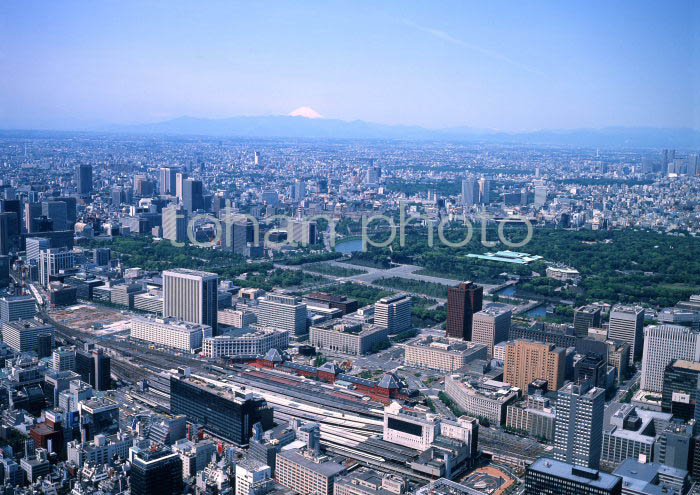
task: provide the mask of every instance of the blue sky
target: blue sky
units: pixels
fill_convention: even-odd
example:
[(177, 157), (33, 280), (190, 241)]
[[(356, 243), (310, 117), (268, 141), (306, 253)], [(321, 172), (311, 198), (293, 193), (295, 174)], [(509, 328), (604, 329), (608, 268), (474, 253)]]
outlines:
[(329, 118), (432, 127), (464, 126), (508, 130), (625, 126), (700, 127), (700, 1), (520, 1), (390, 2), (368, 1), (290, 2), (174, 1), (3, 1), (0, 5), (0, 127), (57, 128), (82, 124), (155, 122), (184, 115), (218, 118), (239, 115), (285, 114), (300, 106), (309, 106)]

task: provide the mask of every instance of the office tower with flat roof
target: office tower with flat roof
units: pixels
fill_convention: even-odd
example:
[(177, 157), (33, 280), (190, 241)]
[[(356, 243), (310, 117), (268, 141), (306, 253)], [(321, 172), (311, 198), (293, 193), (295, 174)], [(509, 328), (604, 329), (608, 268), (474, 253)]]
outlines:
[(506, 344), (504, 370), (504, 381), (522, 390), (525, 395), (529, 384), (538, 379), (547, 380), (548, 390), (557, 390), (563, 385), (565, 377), (566, 350), (549, 343), (543, 343), (525, 340), (518, 340)]
[(490, 177), (484, 176), (479, 179), (479, 203), (484, 204), (488, 204), (490, 201)]
[(26, 246), (26, 256), (27, 264), (31, 264), (32, 261), (34, 261), (38, 264), (40, 257), (40, 252), (43, 250), (47, 250), (51, 248), (51, 243), (50, 239), (43, 237), (28, 237), (25, 242)]
[(398, 294), (393, 296), (389, 296), (379, 299), (374, 305), (374, 324), (387, 328), (389, 334), (395, 334), (411, 328), (411, 300), (410, 296), (403, 294)]
[(0, 298), (0, 323), (2, 323), (24, 319), (32, 319), (36, 314), (36, 304), (35, 299), (31, 296), (8, 296)]
[(68, 211), (67, 204), (62, 201), (44, 201), (42, 204), (42, 215), (53, 221), (53, 230), (60, 231), (68, 229)]
[(547, 196), (548, 192), (547, 187), (543, 184), (541, 185), (536, 185), (534, 189), (535, 193), (534, 194), (534, 206), (540, 208), (544, 206), (547, 200)]
[(700, 362), (678, 359), (670, 363), (664, 370), (662, 397), (662, 409), (666, 412), (672, 412), (673, 416), (687, 421), (693, 419), (700, 422), (700, 387)]
[(10, 276), (10, 257), (6, 255), (0, 255), (0, 288), (4, 288), (9, 286), (11, 281)]
[(271, 467), (260, 461), (248, 458), (239, 462), (235, 467), (235, 495), (254, 495), (264, 493), (270, 490), (274, 484), (272, 477)]
[(501, 305), (493, 304), (473, 314), (472, 333), (472, 342), (481, 344), (487, 347), (489, 357), (493, 357), (493, 346), (508, 339), (511, 321), (512, 312), (507, 306)]
[(470, 207), (476, 205), (479, 201), (479, 183), (472, 179), (463, 179), (461, 185), (461, 197), (462, 205), (466, 207)]
[(105, 354), (101, 349), (86, 349), (76, 349), (75, 362), (75, 371), (81, 375), (81, 379), (98, 391), (103, 391), (111, 389), (111, 358)]
[(62, 270), (66, 270), (75, 267), (75, 262), (73, 252), (63, 248), (51, 248), (40, 251), (39, 264), (39, 281), (44, 287), (48, 287), (51, 277), (59, 274)]
[(302, 303), (298, 297), (281, 293), (269, 293), (259, 300), (258, 307), (258, 319), (261, 326), (277, 328), (288, 331), (290, 336), (298, 336), (307, 334), (307, 309), (306, 304)]
[(601, 328), (601, 307), (594, 305), (587, 305), (577, 308), (574, 312), (574, 323), (575, 333), (577, 337), (587, 337), (589, 328)]
[(76, 370), (76, 349), (72, 347), (61, 346), (53, 350), (52, 361), (52, 369), (58, 372)]
[(159, 182), (160, 194), (163, 195), (169, 194), (170, 195), (175, 195), (176, 191), (177, 169), (168, 167), (164, 167), (159, 169)]
[(52, 348), (55, 344), (55, 330), (53, 326), (47, 325), (36, 319), (24, 319), (2, 323), (2, 341), (13, 349), (20, 352), (38, 351), (40, 335), (45, 334), (49, 335), (49, 342)]
[(20, 200), (14, 199), (2, 199), (0, 202), (0, 212), (11, 214), (9, 222), (9, 236), (15, 236), (21, 232), (22, 226), (22, 204)]
[(568, 383), (558, 391), (556, 406), (557, 415), (555, 426), (554, 458), (561, 461), (598, 470), (602, 446), (602, 435), (605, 405), (605, 389), (592, 387), (587, 381), (582, 384)]
[(293, 193), (293, 200), (297, 202), (301, 201), (305, 198), (306, 194), (306, 189), (304, 180), (298, 178), (294, 180)]
[(77, 198), (72, 196), (63, 196), (61, 197), (57, 197), (55, 201), (60, 201), (65, 203), (66, 207), (67, 229), (69, 230), (73, 229), (75, 224), (77, 220)]
[(525, 479), (525, 495), (538, 495), (542, 494), (555, 495), (621, 495), (623, 481), (622, 477), (575, 465), (548, 458), (540, 458), (526, 468)]
[(186, 179), (183, 185), (182, 200), (184, 209), (190, 214), (198, 210), (204, 209), (203, 186), (201, 181), (193, 179)]
[(93, 186), (92, 181), (92, 166), (87, 164), (80, 164), (76, 171), (76, 176), (77, 188), (78, 194), (82, 196), (86, 196), (90, 194)]
[(268, 429), (273, 426), (272, 411), (262, 397), (228, 388), (222, 385), (218, 386), (184, 375), (170, 377), (170, 408), (172, 414), (184, 414), (189, 422), (203, 425), (205, 429), (215, 436), (223, 438), (239, 446), (248, 444), (255, 423), (261, 422), (263, 429)]
[(299, 494), (312, 495), (333, 495), (335, 478), (346, 473), (346, 467), (333, 461), (327, 456), (316, 455), (312, 452), (289, 449), (278, 452), (276, 459), (276, 478), (277, 482)]
[(0, 213), (0, 255), (8, 255), (10, 251), (10, 246), (11, 238), (10, 234), (11, 226), (11, 222), (15, 215), (11, 213)]
[(472, 329), (473, 313), (481, 311), (483, 304), (483, 287), (477, 285), (470, 281), (460, 283), (458, 286), (448, 288), (448, 310), (446, 328), (446, 333), (447, 337), (463, 339), (464, 340), (472, 340)]
[(187, 233), (188, 215), (186, 210), (175, 205), (172, 205), (162, 209), (162, 220), (163, 238), (172, 241), (172, 242), (183, 243), (187, 241)]
[(164, 449), (155, 451), (148, 451), (142, 450), (134, 454), (130, 472), (131, 495), (179, 495), (183, 492), (182, 461), (177, 453)]
[(664, 371), (669, 364), (675, 360), (700, 361), (700, 334), (686, 327), (675, 325), (654, 325), (644, 328), (644, 348), (642, 362), (642, 371), (640, 387), (645, 391), (661, 393), (663, 389), (663, 379)]
[(218, 274), (181, 268), (171, 269), (162, 272), (163, 284), (163, 317), (175, 317), (191, 323), (197, 323), (210, 326), (215, 336), (218, 330), (217, 322), (218, 300)]
[(643, 343), (644, 311), (642, 307), (615, 305), (610, 313), (608, 332), (608, 339), (622, 343), (625, 342), (630, 345), (630, 365), (642, 357)]
[(30, 202), (26, 202), (24, 205), (24, 227), (25, 231), (29, 233), (33, 232), (33, 220), (38, 217), (42, 216), (43, 207), (41, 203)]
[(188, 176), (187, 173), (181, 172), (177, 172), (176, 174), (175, 193), (176, 197), (181, 200), (183, 199), (184, 184)]

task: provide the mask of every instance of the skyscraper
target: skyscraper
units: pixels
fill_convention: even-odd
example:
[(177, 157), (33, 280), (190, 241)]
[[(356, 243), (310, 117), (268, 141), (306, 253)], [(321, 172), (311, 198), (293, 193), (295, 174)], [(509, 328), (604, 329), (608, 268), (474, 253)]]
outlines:
[(485, 176), (479, 180), (479, 202), (482, 204), (488, 204), (490, 201), (490, 178)]
[(574, 312), (574, 323), (575, 333), (577, 337), (588, 337), (588, 328), (599, 328), (601, 325), (601, 310), (600, 306), (590, 305), (578, 307)]
[(663, 389), (663, 376), (665, 368), (675, 360), (700, 361), (700, 333), (679, 325), (654, 325), (644, 328), (644, 341), (642, 363), (642, 371), (640, 387), (645, 391), (662, 393)]
[(80, 164), (76, 172), (76, 178), (78, 194), (82, 196), (88, 196), (92, 191), (93, 184), (92, 183), (92, 166), (85, 164)]
[(185, 179), (183, 186), (183, 195), (182, 199), (184, 208), (190, 214), (198, 210), (204, 209), (203, 186), (201, 181), (193, 179)]
[(75, 265), (73, 252), (63, 248), (50, 248), (40, 252), (39, 263), (39, 281), (44, 287), (48, 287), (51, 276), (59, 274), (61, 270), (65, 270), (71, 268)]
[(183, 199), (184, 183), (187, 178), (187, 174), (182, 172), (177, 172), (176, 175), (175, 194), (177, 198), (181, 200)]
[(187, 210), (174, 205), (162, 209), (162, 220), (163, 238), (176, 242), (185, 242), (187, 239), (187, 229), (188, 219)]
[(504, 369), (504, 381), (523, 390), (524, 394), (528, 389), (528, 385), (537, 379), (547, 380), (549, 390), (557, 390), (562, 386), (565, 376), (566, 350), (551, 343), (543, 343), (526, 340), (517, 340), (506, 345)]
[(391, 295), (380, 299), (375, 303), (374, 308), (375, 324), (387, 328), (390, 334), (398, 333), (411, 328), (411, 298), (404, 294)]
[(568, 383), (558, 391), (556, 406), (557, 415), (555, 425), (555, 438), (553, 456), (557, 460), (593, 469), (598, 469), (601, 455), (605, 400), (605, 389), (591, 387), (589, 380), (581, 384)]
[(173, 168), (164, 167), (159, 169), (159, 180), (160, 194), (164, 195), (168, 194), (175, 195), (176, 191), (177, 170)]
[(148, 451), (142, 450), (135, 454), (131, 466), (130, 475), (131, 495), (178, 495), (183, 492), (182, 461), (178, 454), (169, 450)]
[(10, 234), (12, 217), (15, 215), (11, 213), (0, 213), (0, 255), (5, 255), (9, 254), (10, 248)]
[(672, 412), (673, 416), (687, 421), (691, 419), (695, 419), (697, 423), (700, 419), (700, 362), (685, 360), (675, 360), (664, 369), (662, 397), (662, 409), (666, 412)]
[(539, 183), (541, 184), (536, 185), (534, 189), (535, 190), (534, 197), (534, 205), (537, 207), (543, 207), (547, 201), (547, 197), (548, 191), (546, 185), (543, 183)]
[(479, 202), (479, 183), (472, 179), (462, 179), (462, 188), (461, 197), (462, 203), (465, 207), (469, 207), (474, 205)]
[(465, 340), (472, 340), (472, 325), (473, 313), (481, 311), (483, 303), (483, 287), (477, 285), (470, 281), (459, 283), (458, 287), (452, 287), (448, 289), (448, 309), (446, 329), (446, 336), (454, 338), (459, 338)]
[(633, 364), (635, 360), (641, 358), (642, 349), (644, 318), (644, 310), (640, 307), (616, 305), (611, 311), (609, 320), (608, 339), (621, 343), (628, 343), (630, 346), (630, 364)]
[(26, 232), (33, 232), (32, 223), (32, 219), (42, 216), (42, 207), (41, 203), (27, 202), (24, 205), (24, 220), (25, 228)]
[(67, 204), (62, 201), (44, 201), (42, 204), (42, 214), (53, 221), (53, 226), (54, 230), (67, 230), (68, 226), (68, 211)]
[(11, 214), (9, 225), (9, 236), (17, 236), (21, 231), (22, 208), (20, 200), (14, 199), (2, 199), (0, 202), (0, 211), (4, 214)]
[(472, 335), (472, 341), (487, 346), (489, 356), (493, 357), (493, 348), (495, 344), (502, 342), (508, 339), (508, 334), (510, 329), (512, 312), (507, 306), (495, 304), (493, 304), (473, 314)]
[(258, 320), (261, 325), (273, 327), (288, 331), (291, 336), (299, 336), (307, 333), (307, 308), (306, 304), (300, 302), (299, 298), (295, 296), (279, 293), (268, 293), (265, 297), (261, 298), (259, 302)]
[(217, 334), (218, 288), (218, 274), (181, 268), (171, 269), (162, 272), (163, 284), (163, 317), (173, 316), (188, 322), (212, 326), (213, 335)]
[(619, 495), (622, 493), (623, 477), (613, 475), (547, 458), (540, 458), (527, 467), (525, 475), (525, 495)]
[(304, 179), (295, 179), (293, 193), (294, 191), (294, 201), (299, 202), (305, 198), (306, 192)]

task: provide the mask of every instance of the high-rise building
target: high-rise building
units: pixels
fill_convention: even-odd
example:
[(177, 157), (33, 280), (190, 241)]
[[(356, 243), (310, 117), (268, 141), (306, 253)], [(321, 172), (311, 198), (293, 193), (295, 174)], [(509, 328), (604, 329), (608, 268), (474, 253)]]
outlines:
[(75, 362), (75, 371), (81, 375), (81, 379), (93, 387), (96, 391), (103, 391), (111, 389), (111, 358), (105, 354), (101, 349), (80, 349), (76, 351)]
[(461, 197), (462, 203), (465, 207), (469, 207), (474, 205), (479, 202), (479, 183), (472, 179), (463, 179), (462, 182)]
[(76, 197), (68, 196), (64, 196), (62, 197), (57, 197), (55, 201), (60, 201), (66, 203), (66, 209), (67, 229), (71, 231), (74, 227), (77, 219), (77, 201)]
[(168, 167), (164, 167), (159, 169), (159, 180), (160, 194), (163, 195), (169, 194), (171, 195), (175, 195), (176, 191), (177, 169)]
[(35, 299), (31, 296), (8, 296), (0, 298), (0, 323), (10, 322), (22, 319), (32, 319), (36, 314), (36, 304)]
[(297, 202), (301, 201), (305, 198), (306, 194), (306, 189), (304, 180), (298, 178), (294, 180), (293, 193), (293, 200)]
[(67, 203), (62, 201), (44, 201), (42, 204), (42, 215), (50, 219), (53, 223), (53, 229), (57, 231), (67, 230), (68, 226), (68, 212)]
[(290, 336), (299, 336), (307, 333), (307, 308), (305, 303), (300, 302), (299, 298), (295, 296), (279, 293), (269, 293), (259, 300), (258, 320), (261, 326), (276, 328), (288, 331)]
[(622, 343), (628, 343), (630, 346), (630, 364), (633, 364), (635, 360), (640, 359), (642, 355), (644, 318), (644, 309), (640, 307), (616, 305), (611, 311), (609, 320), (608, 335), (608, 339)]
[(182, 200), (184, 209), (190, 214), (198, 210), (204, 209), (203, 186), (201, 181), (193, 179), (185, 179), (183, 186), (183, 195)]
[(644, 328), (644, 348), (642, 362), (642, 371), (640, 387), (645, 391), (662, 393), (663, 389), (663, 378), (665, 367), (675, 360), (700, 361), (700, 333), (679, 325), (654, 325)]
[(93, 251), (93, 257), (92, 262), (99, 266), (104, 266), (108, 265), (111, 258), (111, 248), (95, 248)]
[(579, 358), (574, 365), (574, 382), (579, 383), (588, 380), (593, 387), (607, 388), (607, 360), (599, 354), (595, 353), (587, 353)]
[(260, 461), (248, 458), (239, 462), (235, 468), (235, 495), (253, 495), (265, 493), (269, 490), (274, 483), (272, 479), (271, 467)]
[(555, 426), (554, 458), (561, 461), (597, 470), (600, 462), (605, 403), (605, 389), (592, 387), (587, 380), (583, 384), (568, 383), (558, 391), (556, 406), (557, 415)]
[(446, 336), (453, 338), (459, 338), (465, 340), (472, 340), (472, 329), (473, 313), (481, 311), (483, 303), (483, 287), (477, 285), (470, 281), (460, 283), (457, 287), (450, 287), (448, 290), (448, 310), (446, 328)]
[(51, 248), (40, 251), (39, 264), (39, 281), (44, 287), (48, 287), (50, 281), (50, 277), (59, 274), (61, 270), (73, 268), (75, 264), (73, 252), (63, 248)]
[(398, 295), (389, 296), (379, 299), (374, 306), (374, 323), (379, 326), (387, 328), (389, 334), (395, 334), (411, 328), (411, 308), (412, 304), (410, 296), (403, 294), (396, 294)]
[(24, 319), (2, 323), (2, 341), (13, 349), (19, 352), (26, 352), (33, 351), (38, 352), (39, 348), (39, 337), (43, 334), (48, 334), (49, 343), (52, 348), (55, 344), (55, 330), (53, 326), (47, 325), (36, 319)]
[(600, 306), (592, 305), (578, 307), (574, 312), (574, 323), (575, 333), (577, 337), (587, 337), (589, 328), (601, 328), (601, 310)]
[(518, 340), (506, 344), (504, 370), (504, 381), (523, 390), (524, 394), (528, 389), (528, 385), (537, 379), (546, 380), (549, 390), (558, 390), (564, 382), (565, 374), (566, 350), (549, 343), (543, 343), (525, 340)]
[(291, 449), (278, 452), (276, 459), (276, 478), (277, 482), (299, 494), (312, 495), (333, 495), (334, 479), (345, 473), (346, 469), (343, 465), (333, 462), (329, 456), (315, 455), (311, 452)]
[(76, 173), (77, 185), (78, 194), (82, 196), (86, 196), (90, 194), (93, 186), (92, 182), (92, 166), (87, 164), (82, 164), (78, 166)]
[(163, 317), (175, 317), (191, 323), (197, 323), (210, 326), (214, 335), (217, 335), (218, 328), (217, 323), (218, 299), (218, 274), (181, 268), (171, 269), (162, 272), (163, 284)]
[(485, 176), (479, 179), (479, 202), (482, 204), (486, 204), (490, 203), (490, 178)]
[(0, 213), (0, 255), (8, 255), (10, 251), (10, 246), (11, 238), (10, 234), (11, 226), (11, 222), (14, 217), (14, 213)]
[(489, 357), (493, 357), (493, 346), (508, 339), (511, 321), (512, 312), (508, 307), (501, 305), (493, 304), (473, 314), (472, 333), (472, 342), (482, 344), (487, 347)]
[(212, 388), (206, 383), (194, 378), (180, 375), (170, 377), (170, 404), (171, 414), (185, 414), (189, 422), (204, 425), (205, 429), (214, 435), (230, 441), (239, 446), (248, 444), (255, 423), (260, 422), (265, 430), (273, 426), (272, 411), (262, 397), (252, 394), (244, 394), (221, 386)]
[(35, 231), (32, 229), (34, 219), (41, 216), (43, 213), (42, 203), (26, 202), (24, 205), (24, 227), (26, 231), (30, 233)]
[(135, 453), (131, 464), (130, 477), (131, 495), (179, 495), (183, 492), (182, 461), (178, 454), (169, 450), (147, 451), (143, 450)]
[(623, 481), (621, 477), (555, 460), (547, 458), (540, 458), (526, 468), (525, 479), (525, 495), (538, 495), (542, 494), (555, 495), (621, 495)]
[(4, 288), (10, 286), (10, 257), (6, 255), (0, 255), (0, 288)]
[(187, 174), (182, 172), (177, 172), (176, 174), (175, 193), (176, 197), (181, 200), (183, 199), (184, 183), (187, 178)]
[(76, 370), (76, 352), (75, 348), (65, 346), (54, 349), (52, 357), (53, 357), (52, 366), (53, 370), (59, 372)]
[(17, 236), (21, 231), (22, 209), (21, 201), (16, 199), (2, 199), (0, 202), (0, 212), (11, 214), (9, 222), (9, 236)]
[(188, 215), (186, 210), (175, 205), (172, 205), (162, 209), (162, 218), (163, 238), (175, 242), (182, 243), (187, 240), (187, 233)]
[(134, 180), (134, 190), (137, 195), (143, 197), (148, 197), (153, 196), (155, 190), (155, 186), (153, 182), (146, 176), (141, 174), (134, 176), (133, 182)]
[(32, 261), (35, 261), (38, 265), (40, 257), (40, 252), (43, 250), (47, 250), (51, 248), (51, 243), (50, 239), (43, 237), (28, 237), (26, 240), (26, 256), (27, 264), (31, 264)]
[(537, 207), (543, 207), (547, 200), (547, 195), (548, 193), (547, 186), (543, 185), (536, 185), (534, 189), (535, 193), (534, 194), (534, 205)]
[(700, 419), (700, 368), (700, 362), (679, 359), (672, 362), (665, 367), (662, 395), (662, 409), (666, 412), (672, 412), (673, 416), (685, 420), (695, 419), (697, 424)]

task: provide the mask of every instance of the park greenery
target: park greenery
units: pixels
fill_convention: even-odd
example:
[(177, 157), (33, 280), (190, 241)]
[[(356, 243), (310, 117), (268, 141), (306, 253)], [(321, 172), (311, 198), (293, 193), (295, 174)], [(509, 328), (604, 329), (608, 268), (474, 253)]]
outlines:
[(322, 263), (315, 263), (304, 266), (304, 270), (322, 274), (323, 275), (328, 275), (338, 277), (349, 277), (367, 273), (365, 270), (340, 266), (336, 264)]
[(443, 299), (447, 299), (448, 286), (443, 284), (433, 282), (429, 282), (421, 280), (408, 279), (399, 277), (383, 277), (373, 281), (374, 284), (402, 291), (410, 292)]
[[(526, 245), (512, 250), (541, 255), (545, 260), (523, 265), (467, 258), (466, 254), (490, 252), (508, 248), (499, 242), (491, 248), (481, 244), (481, 225), (475, 225), (473, 238), (462, 247), (450, 247), (440, 242), (436, 231), (433, 246), (428, 246), (427, 228), (407, 229), (404, 246), (399, 245), (399, 235), (388, 248), (369, 247), (368, 251), (355, 257), (388, 267), (392, 263), (409, 263), (423, 266), (425, 273), (461, 280), (472, 280), (483, 283), (501, 283), (511, 276), (519, 276), (524, 291), (545, 297), (550, 296), (573, 301), (578, 304), (602, 300), (611, 303), (630, 303), (641, 302), (656, 306), (669, 306), (700, 292), (700, 240), (689, 235), (671, 235), (654, 231), (637, 229), (613, 230), (570, 230), (541, 227), (534, 228), (532, 240)], [(577, 269), (583, 278), (577, 287), (564, 287), (561, 282), (545, 280), (546, 262), (562, 263)], [(458, 242), (466, 238), (467, 228), (453, 223), (445, 231), (445, 237), (452, 242)], [(505, 226), (504, 235), (512, 242), (522, 241), (527, 233), (522, 226)], [(486, 228), (486, 240), (491, 241), (498, 239), (495, 226)]]

